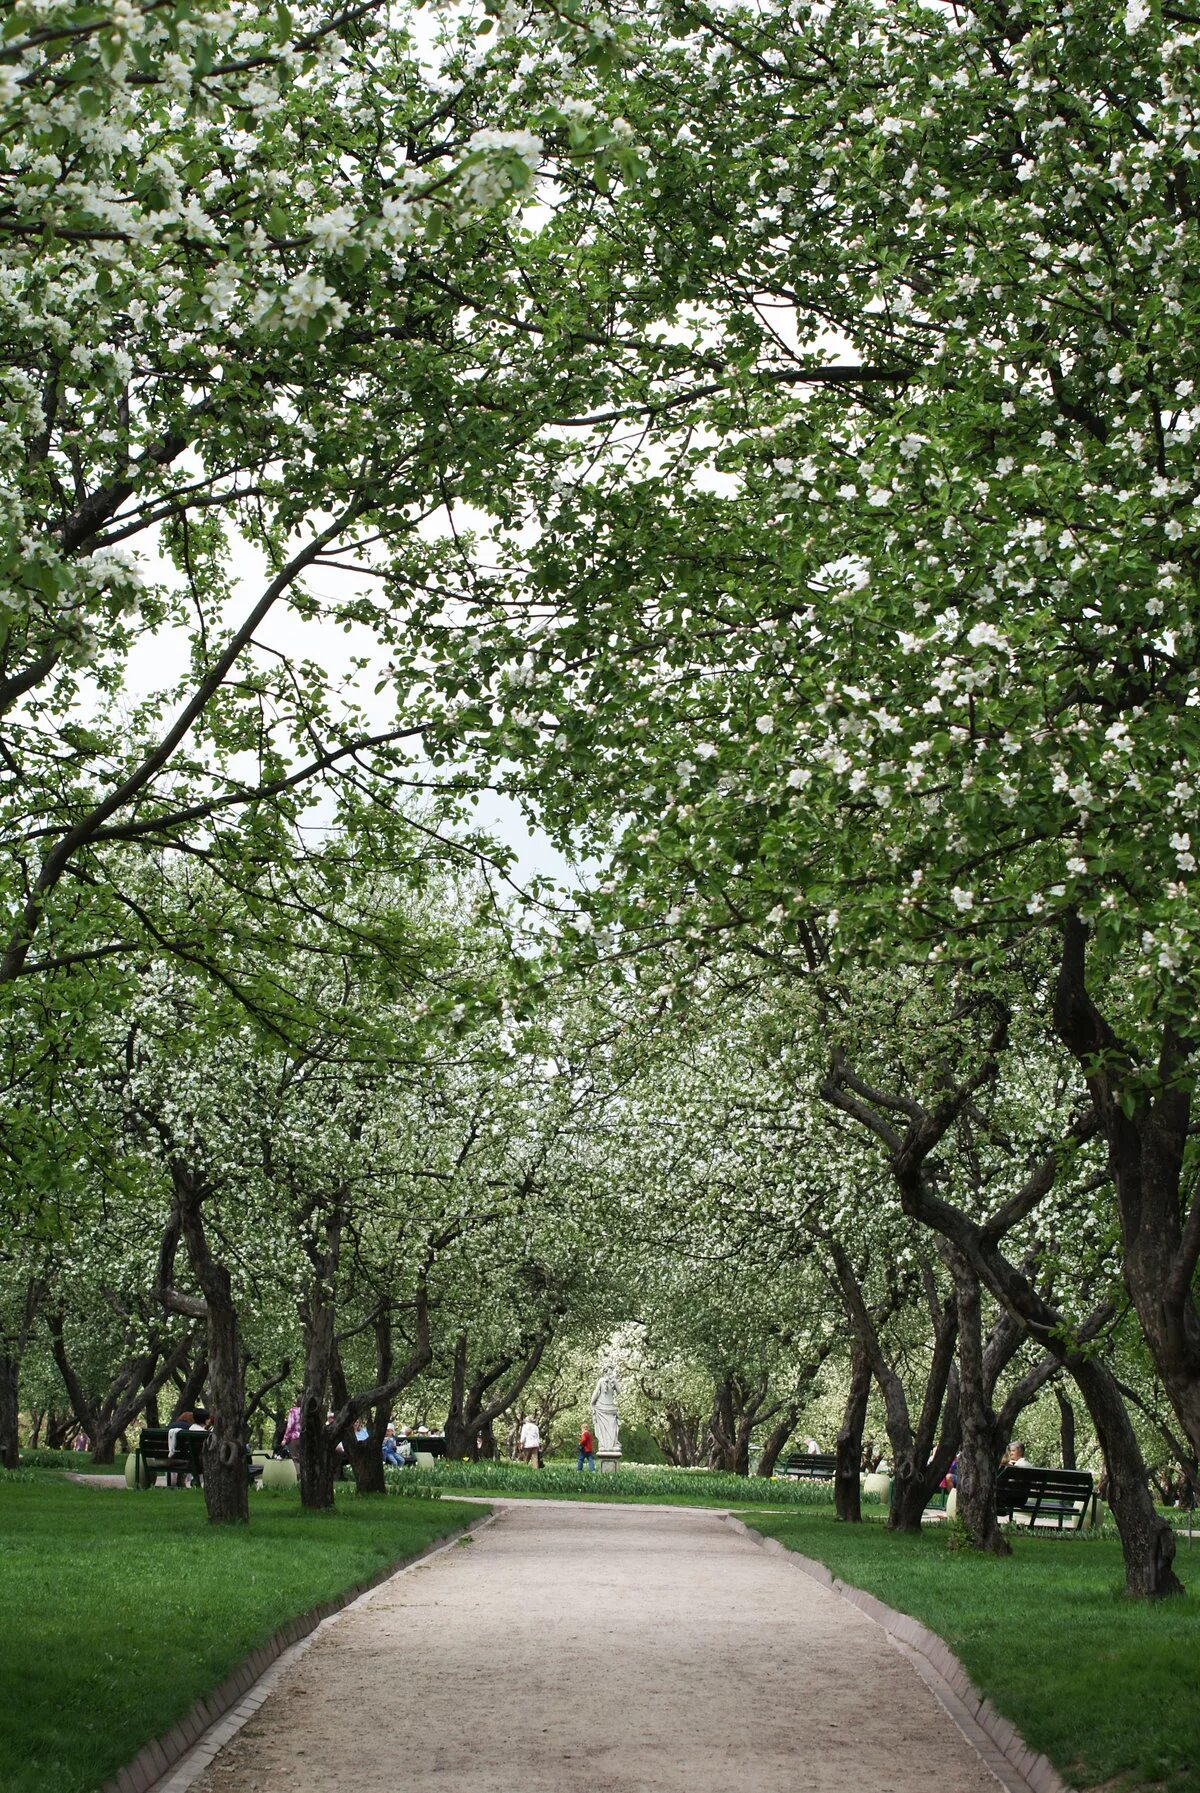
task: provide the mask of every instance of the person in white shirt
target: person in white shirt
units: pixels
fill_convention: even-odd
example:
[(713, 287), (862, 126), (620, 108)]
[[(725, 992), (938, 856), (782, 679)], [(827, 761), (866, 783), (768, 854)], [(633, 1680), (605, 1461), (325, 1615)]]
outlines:
[(525, 1460), (533, 1467), (539, 1467), (541, 1440), (539, 1427), (532, 1417), (526, 1415), (521, 1427), (519, 1437), (519, 1448)]

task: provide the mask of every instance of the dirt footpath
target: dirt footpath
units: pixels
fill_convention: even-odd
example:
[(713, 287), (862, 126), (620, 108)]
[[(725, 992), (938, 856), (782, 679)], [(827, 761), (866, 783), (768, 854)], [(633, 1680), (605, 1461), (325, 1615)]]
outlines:
[(725, 1793), (739, 1787), (750, 1793), (927, 1793), (932, 1785), (958, 1793), (996, 1793), (998, 1785), (885, 1634), (851, 1607), (706, 1512), (523, 1503), (509, 1507), (479, 1535), (382, 1587), (324, 1633), (195, 1785), (203, 1793), (248, 1793), (275, 1788), (310, 1793), (346, 1786), (362, 1793)]

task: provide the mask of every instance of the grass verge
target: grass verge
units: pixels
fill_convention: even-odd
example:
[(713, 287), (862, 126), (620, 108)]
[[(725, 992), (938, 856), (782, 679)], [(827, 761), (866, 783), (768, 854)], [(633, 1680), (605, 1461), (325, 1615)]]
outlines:
[(306, 1514), (293, 1493), (257, 1492), (249, 1527), (211, 1528), (205, 1521), (202, 1495), (191, 1490), (137, 1494), (40, 1479), (0, 1483), (0, 1610), (7, 1616), (0, 1637), (0, 1786), (7, 1793), (88, 1793), (127, 1762), (147, 1740), (164, 1732), (283, 1623), (479, 1517), (479, 1510), (443, 1501), (341, 1501), (332, 1515)]
[(79, 1452), (29, 1447), (20, 1452), (20, 1463), (23, 1468), (41, 1471), (56, 1470), (65, 1473), (93, 1475), (104, 1475), (123, 1474), (127, 1453), (117, 1451), (112, 1462), (105, 1464), (94, 1463), (90, 1452)]
[[(802, 1515), (758, 1514), (745, 1521), (758, 1531), (826, 1564), (840, 1578), (919, 1620), (947, 1641), (973, 1680), (1034, 1748), (1046, 1753), (1070, 1785), (1110, 1789), (1161, 1788), (1170, 1793), (1200, 1793), (1200, 1703), (1196, 1699), (1200, 1600), (1192, 1590), (1182, 1599), (1152, 1605), (1124, 1599), (1120, 1547), (1108, 1539), (1013, 1537), (1014, 1556), (1003, 1561), (949, 1548), (946, 1534), (932, 1527), (916, 1537), (890, 1536), (879, 1522), (850, 1528), (816, 1511)], [(1200, 1587), (1200, 1546), (1190, 1555), (1185, 1544), (1179, 1554), (1180, 1579)]]
[(507, 1461), (462, 1462), (437, 1460), (432, 1467), (388, 1472), (389, 1486), (398, 1492), (434, 1489), (451, 1496), (456, 1492), (518, 1498), (577, 1499), (725, 1507), (750, 1505), (793, 1509), (832, 1508), (833, 1484), (740, 1477), (719, 1472), (679, 1470), (654, 1466), (622, 1466), (612, 1472), (577, 1472), (573, 1462), (549, 1462), (540, 1470)]

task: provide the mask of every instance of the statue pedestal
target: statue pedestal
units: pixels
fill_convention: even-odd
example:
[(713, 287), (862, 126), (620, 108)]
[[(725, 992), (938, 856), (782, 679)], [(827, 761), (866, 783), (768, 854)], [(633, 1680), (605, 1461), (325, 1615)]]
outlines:
[(597, 1450), (596, 1455), (598, 1470), (602, 1472), (611, 1472), (617, 1468), (622, 1458), (622, 1451), (618, 1448), (611, 1451)]

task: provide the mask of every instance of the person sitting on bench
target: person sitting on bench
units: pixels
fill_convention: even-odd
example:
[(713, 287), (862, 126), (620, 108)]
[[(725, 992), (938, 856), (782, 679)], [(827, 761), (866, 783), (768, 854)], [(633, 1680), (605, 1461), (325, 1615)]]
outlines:
[(410, 1466), (413, 1461), (412, 1448), (407, 1439), (397, 1442), (394, 1424), (389, 1422), (382, 1445), (383, 1462), (390, 1467), (400, 1469)]
[[(193, 1455), (184, 1440), (189, 1433), (203, 1434), (207, 1429), (206, 1424), (198, 1420), (192, 1411), (184, 1410), (167, 1423), (168, 1457), (181, 1459), (191, 1466)], [(179, 1473), (179, 1487), (187, 1486), (186, 1474), (182, 1469)], [(209, 1428), (212, 1424), (211, 1416), (206, 1423)]]

